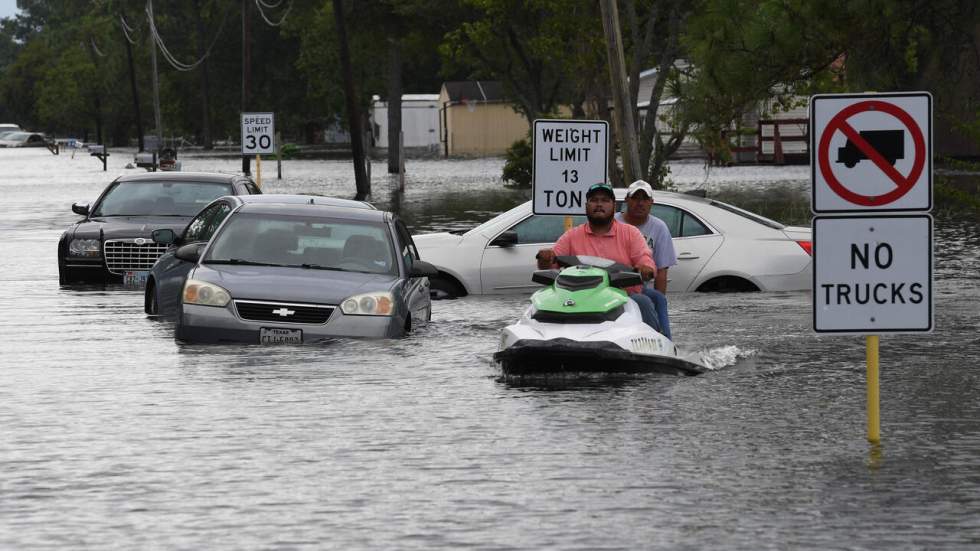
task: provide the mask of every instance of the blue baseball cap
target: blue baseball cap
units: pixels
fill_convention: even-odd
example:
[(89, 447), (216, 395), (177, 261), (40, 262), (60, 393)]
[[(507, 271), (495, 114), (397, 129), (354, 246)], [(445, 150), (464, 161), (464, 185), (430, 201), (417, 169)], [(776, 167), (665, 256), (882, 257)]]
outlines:
[(605, 182), (601, 182), (592, 185), (588, 189), (586, 193), (586, 198), (588, 198), (592, 195), (597, 192), (602, 191), (606, 192), (609, 196), (615, 200), (615, 194), (613, 189), (611, 185)]

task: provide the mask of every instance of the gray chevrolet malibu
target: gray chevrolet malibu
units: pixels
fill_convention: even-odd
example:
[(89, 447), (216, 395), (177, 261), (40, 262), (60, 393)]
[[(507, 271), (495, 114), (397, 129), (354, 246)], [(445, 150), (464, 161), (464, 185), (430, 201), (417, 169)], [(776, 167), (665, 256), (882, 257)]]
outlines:
[(333, 337), (399, 337), (431, 318), (428, 276), (437, 274), (434, 267), (421, 260), (405, 224), (390, 212), (310, 204), (273, 204), (255, 203), (243, 205), (230, 214), (209, 242), (185, 244), (174, 253), (178, 258), (194, 264), (184, 282), (176, 323), (176, 340), (187, 342), (238, 342), (264, 344), (309, 343)]

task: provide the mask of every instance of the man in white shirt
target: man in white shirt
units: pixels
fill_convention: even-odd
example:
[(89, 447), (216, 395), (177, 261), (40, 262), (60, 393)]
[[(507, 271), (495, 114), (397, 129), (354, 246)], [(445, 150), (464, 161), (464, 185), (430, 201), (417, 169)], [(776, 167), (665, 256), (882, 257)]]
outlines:
[(678, 263), (669, 229), (664, 222), (650, 213), (653, 202), (653, 189), (647, 181), (637, 180), (628, 187), (626, 197), (626, 212), (615, 213), (616, 220), (637, 227), (646, 239), (657, 268), (657, 274), (654, 280), (654, 287), (644, 286), (643, 293), (650, 297), (656, 307), (663, 334), (671, 339), (667, 306), (666, 292), (667, 284), (667, 272), (669, 267)]

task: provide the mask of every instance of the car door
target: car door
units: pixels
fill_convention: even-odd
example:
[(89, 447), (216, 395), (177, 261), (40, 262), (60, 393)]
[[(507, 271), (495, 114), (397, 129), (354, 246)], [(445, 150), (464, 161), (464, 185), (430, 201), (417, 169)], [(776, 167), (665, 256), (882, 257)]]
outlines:
[[(429, 288), (429, 281), (427, 277), (408, 277), (405, 286), (405, 299), (412, 316), (413, 324), (423, 321), (428, 321), (431, 317), (431, 304)], [(421, 259), (409, 232), (401, 220), (395, 219), (396, 234), (399, 251), (406, 273), (410, 273), (415, 260)]]
[(651, 214), (664, 221), (670, 231), (677, 256), (677, 264), (668, 270), (668, 291), (682, 292), (695, 290), (689, 288), (708, 261), (715, 253), (724, 241), (724, 236), (715, 231), (700, 218), (688, 210), (675, 206), (656, 202), (652, 207)]
[[(174, 245), (159, 259), (158, 280), (157, 279), (159, 305), (163, 311), (170, 311), (178, 306), (185, 277), (194, 264), (177, 258), (174, 254), (178, 245)], [(183, 234), (178, 242), (180, 246), (192, 243), (209, 241), (218, 227), (232, 210), (232, 205), (225, 201), (219, 201), (207, 207), (192, 220), (185, 229)]]
[[(508, 245), (500, 244), (496, 236), (490, 239), (484, 249), (481, 262), (481, 286), (484, 294), (517, 293), (536, 290), (541, 285), (531, 282), (531, 275), (536, 269), (535, 256), (540, 249), (552, 247), (565, 230), (565, 216), (555, 215), (536, 215), (532, 214), (505, 230), (515, 232), (517, 239), (516, 244)], [(585, 223), (585, 216), (572, 216), (572, 226)]]

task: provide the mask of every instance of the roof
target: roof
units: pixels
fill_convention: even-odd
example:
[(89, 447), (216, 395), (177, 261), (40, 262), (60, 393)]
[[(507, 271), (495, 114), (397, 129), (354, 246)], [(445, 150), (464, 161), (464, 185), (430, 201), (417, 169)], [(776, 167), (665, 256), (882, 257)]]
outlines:
[(444, 82), (443, 85), (451, 102), (460, 102), (468, 100), (487, 101), (502, 101), (506, 99), (503, 94), (503, 88), (501, 82), (497, 81), (455, 81), (453, 82)]
[(235, 196), (236, 199), (245, 204), (255, 204), (259, 203), (268, 204), (276, 203), (283, 204), (308, 204), (376, 210), (374, 206), (368, 202), (332, 197), (294, 194), (257, 194), (253, 195), (245, 195)]
[(116, 181), (127, 182), (198, 182), (231, 183), (241, 178), (240, 174), (204, 172), (163, 172), (144, 172), (120, 176)]
[(254, 202), (245, 204), (239, 209), (238, 213), (317, 217), (321, 218), (339, 218), (360, 221), (380, 223), (384, 222), (391, 214), (385, 211), (357, 208), (301, 203), (295, 204)]

